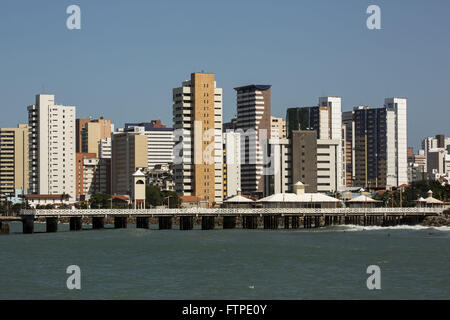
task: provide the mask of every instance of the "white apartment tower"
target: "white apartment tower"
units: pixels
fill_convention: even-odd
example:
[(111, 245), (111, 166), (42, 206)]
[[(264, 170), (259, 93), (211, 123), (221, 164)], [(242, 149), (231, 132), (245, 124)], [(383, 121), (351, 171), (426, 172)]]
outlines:
[(28, 112), (30, 133), (29, 138), (30, 179), (29, 181), (30, 193), (37, 194), (67, 194), (71, 196), (71, 199), (75, 199), (75, 130), (76, 108), (72, 106), (55, 105), (54, 95), (44, 94), (40, 94), (36, 96), (36, 101), (35, 105), (28, 106)]
[(241, 189), (241, 147), (240, 134), (230, 131), (223, 134), (224, 138), (224, 147), (225, 161), (226, 174), (224, 171), (224, 179), (226, 183), (226, 190), (224, 194), (227, 198), (237, 195)]
[(210, 205), (223, 203), (223, 152), (222, 129), (222, 89), (216, 87), (216, 82), (212, 73), (192, 73), (190, 80), (182, 82), (182, 86), (173, 90), (173, 104), (174, 154), (174, 169), (175, 191), (182, 196), (195, 196), (205, 201)]
[[(334, 140), (338, 142), (336, 158), (337, 160), (336, 167), (338, 168), (336, 172), (337, 188), (339, 190), (346, 185), (345, 176), (346, 178), (346, 165), (344, 159), (344, 155), (342, 151), (343, 148), (342, 143), (342, 118), (341, 97), (327, 96), (325, 97), (319, 97), (319, 106), (319, 112), (324, 112), (326, 111), (331, 113), (331, 117), (320, 117), (320, 119), (331, 119), (330, 123), (320, 123), (319, 139), (327, 139)], [(324, 133), (322, 127), (330, 131), (328, 134)], [(330, 109), (324, 109), (320, 108), (321, 107), (327, 107)]]
[(388, 187), (393, 186), (398, 186), (409, 183), (408, 182), (407, 144), (407, 98), (385, 98), (385, 107), (387, 111), (386, 130), (387, 147), (386, 151), (387, 165), (387, 178), (386, 183)]

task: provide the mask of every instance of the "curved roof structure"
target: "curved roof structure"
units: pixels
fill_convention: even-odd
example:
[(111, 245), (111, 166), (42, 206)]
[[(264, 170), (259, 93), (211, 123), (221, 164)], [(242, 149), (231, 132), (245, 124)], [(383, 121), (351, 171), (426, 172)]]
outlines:
[(229, 203), (253, 203), (254, 201), (245, 197), (238, 195), (236, 195), (224, 201), (224, 202)]
[(337, 199), (323, 194), (317, 193), (306, 193), (302, 194), (286, 193), (279, 193), (261, 199), (256, 202), (286, 202), (309, 203), (322, 203), (326, 202), (331, 203), (341, 202)]

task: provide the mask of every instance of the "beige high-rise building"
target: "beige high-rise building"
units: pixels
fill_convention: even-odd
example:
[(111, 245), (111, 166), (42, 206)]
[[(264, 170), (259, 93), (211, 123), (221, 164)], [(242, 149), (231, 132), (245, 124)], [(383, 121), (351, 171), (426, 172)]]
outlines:
[(131, 194), (133, 185), (133, 174), (139, 169), (147, 168), (148, 164), (148, 147), (147, 136), (134, 132), (117, 132), (112, 135), (112, 194)]
[(29, 171), (28, 148), (28, 124), (19, 124), (17, 128), (0, 128), (0, 202), (6, 200), (6, 197), (14, 195), (15, 190), (27, 190), (29, 185), (28, 180)]
[(208, 205), (221, 204), (223, 200), (223, 154), (222, 131), (222, 89), (216, 87), (214, 74), (208, 73), (192, 73), (190, 80), (183, 82), (181, 87), (173, 89), (173, 113), (175, 146), (174, 151), (174, 169), (175, 189), (182, 196), (195, 196), (208, 202)]
[(95, 153), (98, 158), (99, 154), (99, 145), (101, 140), (106, 139), (111, 137), (111, 126), (112, 128), (111, 120), (107, 120), (100, 118), (101, 119), (91, 120), (85, 122), (86, 119), (77, 119), (77, 123), (79, 120), (80, 126), (79, 131), (77, 134), (78, 139), (82, 139), (80, 144), (81, 150), (78, 152), (85, 153)]

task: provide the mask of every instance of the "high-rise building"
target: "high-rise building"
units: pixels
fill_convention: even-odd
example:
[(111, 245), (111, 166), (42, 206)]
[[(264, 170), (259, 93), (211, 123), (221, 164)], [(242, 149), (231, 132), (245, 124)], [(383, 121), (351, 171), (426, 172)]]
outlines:
[[(95, 153), (98, 158), (99, 155), (99, 144), (101, 140), (106, 139), (111, 137), (112, 127), (111, 120), (106, 120), (101, 117), (100, 119), (92, 120), (85, 122), (81, 129), (81, 153)], [(76, 119), (81, 121), (86, 119)], [(79, 136), (78, 132), (76, 136)]]
[(286, 137), (286, 122), (283, 118), (279, 118), (272, 116), (271, 117), (271, 139), (285, 139)]
[(355, 170), (355, 153), (354, 144), (355, 146), (354, 137), (354, 129), (353, 114), (353, 110), (348, 112), (342, 112), (342, 122), (345, 129), (343, 137), (344, 145), (344, 150), (345, 170), (346, 176), (345, 180), (346, 182), (346, 186), (349, 187), (353, 186), (353, 183), (355, 178), (354, 174)]
[(173, 123), (175, 144), (174, 149), (174, 169), (175, 191), (182, 196), (194, 196), (208, 202), (210, 206), (214, 204), (221, 204), (223, 200), (223, 153), (222, 130), (222, 88), (217, 88), (214, 74), (208, 73), (191, 73), (191, 79), (182, 82), (182, 86), (173, 89)]
[[(300, 181), (305, 185), (306, 192), (311, 193), (317, 192), (317, 186), (319, 170), (318, 166), (317, 157), (318, 149), (316, 132), (311, 130), (293, 130), (291, 133), (291, 151), (292, 159), (291, 172), (292, 180), (290, 184), (291, 185)], [(329, 167), (321, 163), (320, 166), (320, 170), (324, 170)]]
[(14, 196), (16, 193), (23, 194), (28, 190), (29, 180), (28, 137), (28, 124), (19, 124), (17, 128), (0, 128), (0, 202), (4, 201), (7, 197)]
[(346, 149), (346, 145), (342, 142), (346, 141), (343, 135), (341, 104), (341, 97), (320, 97), (318, 106), (309, 107), (289, 108), (287, 111), (287, 134), (290, 137), (293, 130), (314, 130), (316, 133), (316, 139), (326, 141), (333, 140), (333, 144), (337, 142), (335, 162), (336, 170), (332, 170), (335, 174), (332, 180), (336, 182), (337, 188), (329, 186), (333, 191), (340, 190), (346, 185), (346, 169), (347, 165), (345, 161)]
[(263, 165), (264, 167), (264, 152), (271, 135), (271, 85), (248, 85), (235, 88), (237, 95), (237, 109), (236, 128), (237, 132), (241, 134), (241, 154), (242, 158), (241, 165), (241, 186), (243, 194), (258, 196), (262, 196), (264, 192)]
[(131, 195), (133, 184), (133, 174), (139, 169), (145, 169), (148, 165), (148, 142), (147, 136), (133, 132), (115, 132), (112, 136), (112, 156), (111, 160), (112, 172), (111, 182), (112, 182), (111, 190), (113, 194)]
[(399, 186), (408, 183), (407, 172), (407, 99), (394, 97), (395, 98), (386, 98), (384, 106), (387, 110), (387, 186)]
[(174, 137), (172, 128), (166, 128), (166, 125), (162, 124), (160, 120), (154, 120), (148, 123), (126, 123), (125, 126), (124, 131), (129, 132), (139, 132), (139, 133), (147, 136), (148, 142), (148, 168), (153, 169), (157, 165), (168, 165), (173, 163), (173, 155)]
[(353, 118), (354, 123), (355, 159), (355, 186), (371, 188), (389, 188), (407, 184), (408, 180), (407, 168), (406, 111), (406, 99), (400, 98), (390, 98), (385, 100), (385, 107), (372, 109), (368, 107), (355, 107)]
[(76, 200), (88, 200), (91, 195), (98, 193), (109, 194), (111, 193), (110, 188), (111, 184), (109, 170), (110, 172), (110, 159), (99, 159), (95, 153), (76, 153)]
[(76, 196), (75, 185), (75, 160), (76, 138), (75, 130), (76, 108), (72, 106), (55, 105), (54, 95), (46, 94), (40, 94), (36, 96), (36, 104), (28, 106), (29, 128), (29, 157), (30, 161), (29, 166), (30, 173), (29, 178), (29, 193), (38, 194), (68, 194), (73, 200)]
[(238, 194), (241, 189), (241, 157), (240, 134), (230, 131), (223, 134), (224, 148), (224, 169), (223, 173), (224, 181), (224, 197), (229, 198)]

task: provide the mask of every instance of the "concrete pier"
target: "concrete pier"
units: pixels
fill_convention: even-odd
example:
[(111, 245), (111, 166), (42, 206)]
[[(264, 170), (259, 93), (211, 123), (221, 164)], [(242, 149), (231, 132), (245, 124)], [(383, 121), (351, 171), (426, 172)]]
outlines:
[(254, 215), (246, 215), (248, 216), (243, 216), (243, 228), (246, 229), (257, 229), (258, 227), (258, 217)]
[(23, 217), (22, 219), (23, 229), (23, 233), (26, 234), (30, 234), (34, 233), (34, 217)]
[(69, 222), (70, 227), (70, 231), (78, 231), (82, 229), (82, 218), (80, 217), (70, 217)]
[(158, 217), (159, 229), (162, 230), (172, 229), (172, 217)]
[(119, 216), (115, 217), (114, 218), (114, 227), (117, 229), (127, 228), (127, 217)]
[(215, 228), (215, 220), (214, 216), (203, 216), (202, 219), (202, 230), (211, 230)]
[(299, 227), (299, 217), (297, 216), (292, 216), (291, 225), (292, 229), (298, 229)]
[(51, 232), (57, 232), (58, 226), (58, 218), (56, 217), (49, 217), (47, 218), (46, 219), (46, 232), (50, 233)]
[(232, 229), (236, 228), (236, 216), (224, 216), (223, 219), (223, 229)]
[(92, 217), (92, 228), (95, 229), (103, 229), (104, 227), (104, 217)]
[[(264, 229), (278, 229), (279, 220), (279, 216), (275, 215), (270, 215), (268, 216), (264, 216)], [(289, 221), (288, 222), (289, 224)]]
[(193, 221), (194, 217), (192, 216), (181, 216), (180, 219), (180, 230), (192, 230), (193, 228)]
[(150, 229), (150, 218), (148, 217), (136, 217), (136, 228)]
[(9, 222), (5, 221), (1, 221), (0, 219), (0, 234), (9, 234), (10, 232), (10, 227)]

